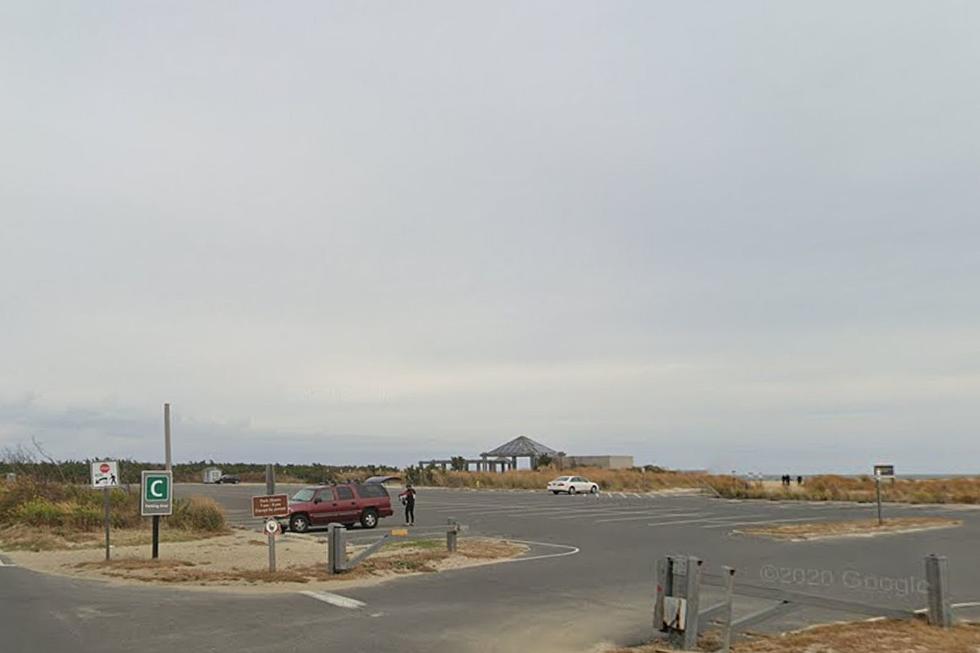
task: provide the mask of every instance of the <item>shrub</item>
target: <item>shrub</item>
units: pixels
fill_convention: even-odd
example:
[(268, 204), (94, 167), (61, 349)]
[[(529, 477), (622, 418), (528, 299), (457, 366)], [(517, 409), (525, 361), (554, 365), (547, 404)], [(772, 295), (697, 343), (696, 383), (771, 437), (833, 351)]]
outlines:
[(69, 526), (76, 529), (88, 531), (97, 529), (101, 527), (103, 523), (103, 511), (97, 508), (91, 506), (79, 505), (75, 505), (70, 507), (65, 516), (65, 525)]
[(167, 527), (173, 529), (180, 529), (204, 532), (217, 532), (224, 531), (227, 527), (224, 514), (221, 508), (213, 499), (202, 497), (192, 497), (188, 499), (177, 499), (174, 504), (173, 514), (165, 520)]
[(41, 497), (35, 497), (25, 502), (19, 506), (15, 513), (16, 520), (33, 526), (61, 526), (65, 520), (65, 513), (61, 506)]

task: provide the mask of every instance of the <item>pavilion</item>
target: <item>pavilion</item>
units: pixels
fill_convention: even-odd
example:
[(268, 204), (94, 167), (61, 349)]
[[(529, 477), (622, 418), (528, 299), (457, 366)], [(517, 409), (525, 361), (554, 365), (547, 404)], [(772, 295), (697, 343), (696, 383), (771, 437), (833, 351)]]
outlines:
[(490, 451), (481, 453), (481, 471), (497, 471), (498, 464), (502, 470), (511, 469), (517, 469), (518, 458), (527, 457), (532, 470), (536, 467), (537, 461), (541, 456), (547, 456), (553, 459), (559, 459), (563, 454), (526, 436), (518, 436), (512, 440)]

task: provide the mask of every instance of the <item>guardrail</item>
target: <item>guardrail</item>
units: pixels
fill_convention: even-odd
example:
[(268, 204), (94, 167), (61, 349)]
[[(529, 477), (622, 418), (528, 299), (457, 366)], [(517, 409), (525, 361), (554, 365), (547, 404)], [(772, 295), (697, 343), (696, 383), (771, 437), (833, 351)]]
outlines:
[[(654, 630), (665, 633), (670, 645), (688, 650), (698, 650), (698, 636), (713, 622), (721, 627), (721, 647), (716, 651), (729, 653), (731, 643), (738, 634), (755, 625), (804, 607), (814, 607), (870, 616), (908, 619), (915, 616), (915, 611), (871, 605), (866, 603), (748, 584), (735, 585), (735, 568), (723, 566), (723, 574), (703, 574), (703, 561), (694, 556), (669, 555), (656, 562), (657, 583), (653, 617)], [(925, 559), (928, 598), (926, 611), (930, 625), (946, 628), (953, 624), (951, 604), (948, 595), (948, 561), (944, 556), (929, 555)], [(733, 619), (733, 600), (736, 595), (772, 600), (775, 604), (736, 620)], [(721, 602), (705, 609), (700, 610), (700, 588), (702, 584), (724, 588), (724, 597)]]
[[(347, 555), (347, 528), (341, 524), (333, 523), (328, 525), (327, 552), (327, 566), (330, 574), (340, 574), (351, 570), (371, 555), (377, 552), (387, 544), (398, 539), (410, 537), (409, 529), (399, 528), (392, 529), (386, 534), (349, 559)], [(448, 552), (453, 553), (457, 551), (459, 533), (467, 528), (450, 518), (447, 523), (446, 532), (446, 547)]]

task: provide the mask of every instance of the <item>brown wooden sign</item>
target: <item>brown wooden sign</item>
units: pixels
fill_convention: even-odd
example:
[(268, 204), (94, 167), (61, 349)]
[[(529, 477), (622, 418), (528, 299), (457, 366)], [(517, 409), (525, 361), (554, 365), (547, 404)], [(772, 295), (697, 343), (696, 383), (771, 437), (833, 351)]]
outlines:
[(289, 514), (289, 501), (288, 495), (284, 494), (256, 496), (251, 497), (252, 503), (252, 516), (256, 518), (262, 518), (286, 516)]

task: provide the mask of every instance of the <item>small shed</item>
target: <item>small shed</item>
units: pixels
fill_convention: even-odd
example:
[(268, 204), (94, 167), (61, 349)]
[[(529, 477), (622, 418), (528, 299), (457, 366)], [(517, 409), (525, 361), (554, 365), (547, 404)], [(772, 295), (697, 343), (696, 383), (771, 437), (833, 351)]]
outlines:
[(202, 473), (202, 477), (203, 483), (216, 483), (222, 476), (222, 470), (219, 468), (211, 466), (204, 469)]

